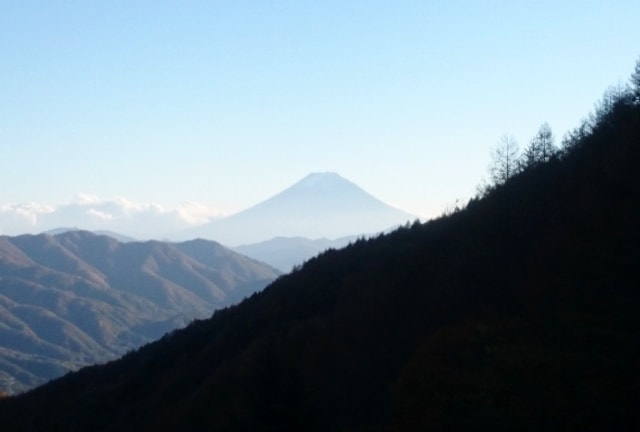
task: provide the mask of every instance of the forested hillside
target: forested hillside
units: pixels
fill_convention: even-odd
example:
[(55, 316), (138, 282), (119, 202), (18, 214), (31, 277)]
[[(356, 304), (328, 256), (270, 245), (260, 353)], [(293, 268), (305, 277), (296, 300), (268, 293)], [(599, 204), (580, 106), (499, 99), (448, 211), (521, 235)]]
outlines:
[(175, 244), (156, 242), (132, 242), (122, 243), (111, 237), (76, 230), (53, 235), (25, 235), (14, 237), (0, 236), (0, 391), (15, 393), (28, 389), (83, 366), (115, 359), (129, 350), (157, 339), (167, 332), (184, 326), (194, 319), (209, 317), (215, 309), (231, 305), (265, 286), (279, 275), (275, 269), (236, 253), (212, 241), (198, 240)]
[(631, 430), (637, 425), (640, 376), (638, 247), (640, 230), (637, 224), (640, 193), (640, 64), (631, 89), (608, 93), (592, 117), (565, 138), (562, 147), (540, 151), (539, 140), (514, 172), (484, 190), (481, 196), (451, 214), (423, 224), (416, 223), (379, 238), (358, 241), (341, 250), (329, 250), (238, 305), (215, 313), (211, 319), (199, 321), (104, 366), (87, 368), (32, 391), (0, 402), (0, 424), (8, 430), (120, 431), (125, 430), (348, 430), (438, 430), (544, 431)]

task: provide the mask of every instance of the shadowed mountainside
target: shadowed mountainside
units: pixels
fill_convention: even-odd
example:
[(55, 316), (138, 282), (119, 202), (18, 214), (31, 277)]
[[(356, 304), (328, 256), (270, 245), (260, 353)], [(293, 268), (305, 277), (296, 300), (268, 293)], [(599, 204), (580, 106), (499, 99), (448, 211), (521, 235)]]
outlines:
[(121, 243), (110, 237), (79, 231), (69, 231), (56, 235), (27, 235), (15, 237), (0, 237), (0, 389), (9, 393), (23, 390), (82, 366), (112, 359), (195, 319), (207, 317), (216, 309), (232, 304), (262, 288), (279, 274), (274, 269), (231, 251), (214, 242), (201, 240), (175, 244), (157, 242)]
[(577, 131), (567, 141), (563, 152), (526, 168), (451, 215), (323, 253), (237, 306), (217, 311), (210, 320), (199, 321), (104, 366), (86, 368), (23, 395), (0, 400), (0, 424), (11, 430), (93, 431), (254, 430), (360, 431), (435, 430), (547, 431), (636, 430), (638, 418), (640, 301), (638, 204), (640, 200), (640, 96), (632, 102), (628, 97), (612, 101), (583, 132)]

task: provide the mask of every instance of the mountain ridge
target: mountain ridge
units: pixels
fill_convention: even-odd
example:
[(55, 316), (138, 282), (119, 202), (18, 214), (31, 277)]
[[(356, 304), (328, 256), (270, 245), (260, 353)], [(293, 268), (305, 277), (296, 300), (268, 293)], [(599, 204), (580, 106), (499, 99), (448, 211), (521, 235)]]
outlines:
[(73, 230), (57, 234), (26, 235), (0, 238), (0, 334), (3, 338), (0, 353), (0, 389), (9, 394), (23, 390), (78, 367), (115, 358), (128, 350), (159, 337), (165, 332), (183, 326), (193, 319), (208, 317), (216, 308), (225, 307), (262, 288), (280, 273), (267, 266), (231, 251), (214, 242), (201, 240), (201, 253), (195, 253), (189, 243), (170, 244), (156, 241), (122, 243), (108, 236)]

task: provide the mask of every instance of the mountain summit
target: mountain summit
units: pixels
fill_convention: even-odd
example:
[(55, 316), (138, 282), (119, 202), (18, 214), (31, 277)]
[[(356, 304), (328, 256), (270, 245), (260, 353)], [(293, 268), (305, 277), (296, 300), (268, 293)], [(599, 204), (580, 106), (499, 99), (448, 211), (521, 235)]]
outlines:
[(198, 237), (213, 239), (227, 245), (236, 245), (261, 242), (279, 236), (291, 237), (298, 236), (313, 238), (336, 238), (350, 235), (376, 233), (416, 218), (415, 216), (395, 208), (377, 199), (352, 182), (333, 172), (310, 174), (276, 195), (246, 210), (223, 219), (214, 221), (187, 232), (189, 238)]

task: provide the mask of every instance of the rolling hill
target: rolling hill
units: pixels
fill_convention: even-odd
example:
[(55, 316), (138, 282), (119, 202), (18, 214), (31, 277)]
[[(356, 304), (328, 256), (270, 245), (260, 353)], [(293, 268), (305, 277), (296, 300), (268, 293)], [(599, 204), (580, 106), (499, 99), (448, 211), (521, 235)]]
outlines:
[(188, 323), (194, 319), (208, 317), (215, 310), (232, 304), (262, 288), (279, 274), (273, 268), (231, 251), (214, 242), (201, 240), (175, 244), (156, 242), (122, 243), (110, 237), (81, 231), (66, 231), (56, 235), (27, 235), (15, 237), (0, 237), (0, 389), (6, 393), (22, 391), (85, 365), (107, 361)]
[(502, 184), (496, 184), (455, 213), (352, 244), (342, 250), (328, 250), (236, 306), (216, 312), (210, 319), (198, 321), (105, 365), (85, 368), (22, 395), (0, 400), (0, 425), (9, 430), (91, 431), (260, 430), (350, 431), (553, 430), (574, 431), (635, 430), (640, 418), (638, 411), (640, 300), (638, 203), (640, 196), (640, 85), (633, 95), (627, 91), (608, 101), (589, 122), (569, 134), (562, 149), (546, 161), (529, 164)]

